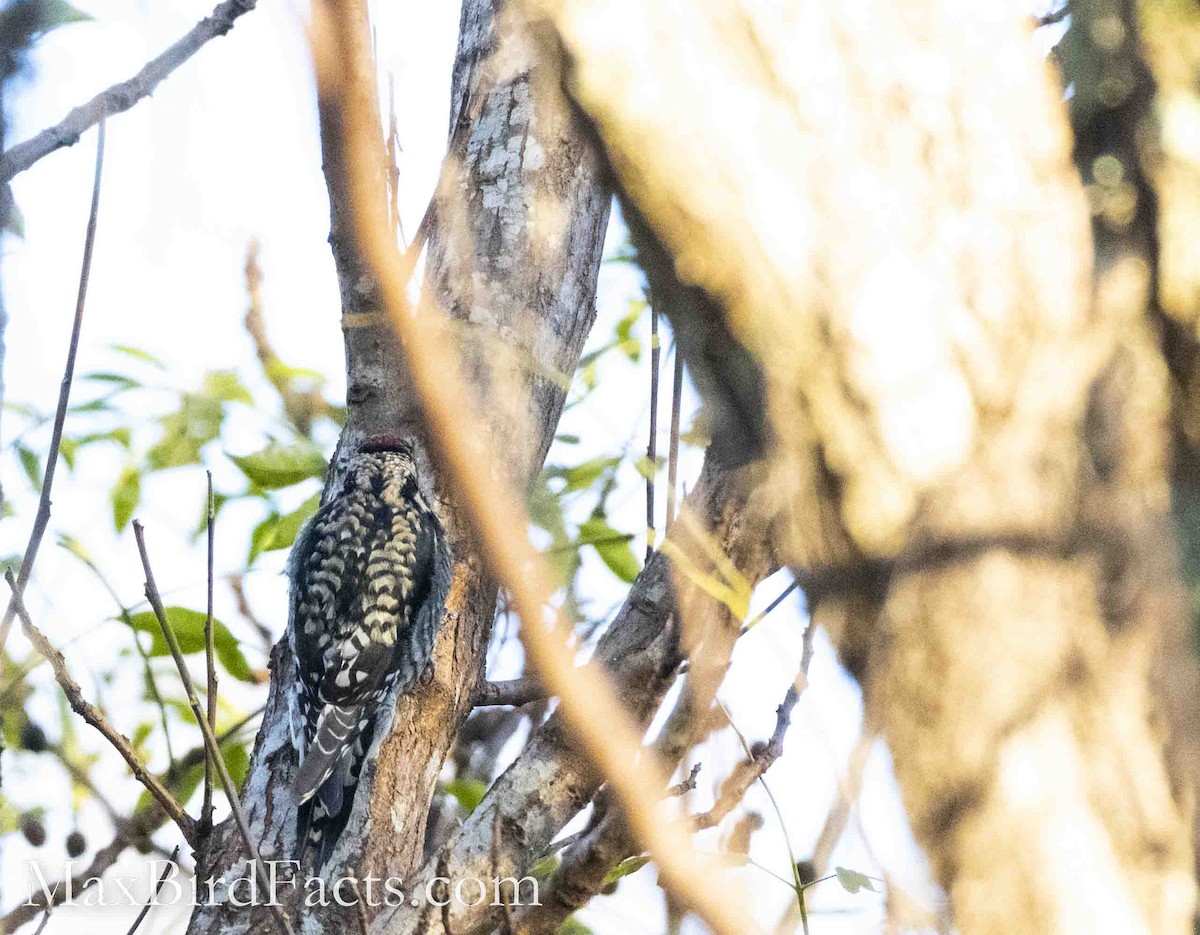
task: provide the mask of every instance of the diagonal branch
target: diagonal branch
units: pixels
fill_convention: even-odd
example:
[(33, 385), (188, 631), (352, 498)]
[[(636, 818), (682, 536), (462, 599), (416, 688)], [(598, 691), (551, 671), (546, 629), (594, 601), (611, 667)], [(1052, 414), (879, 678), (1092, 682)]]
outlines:
[(180, 829), (185, 839), (191, 844), (195, 844), (195, 824), (166, 787), (149, 771), (134, 750), (129, 740), (116, 730), (102, 713), (83, 698), (80, 686), (73, 679), (67, 669), (64, 657), (34, 625), (17, 591), (17, 583), (9, 569), (5, 575), (13, 595), (13, 604), (26, 636), (37, 650), (50, 664), (56, 680), (63, 691), (71, 708), (89, 724), (101, 733), (124, 758), (134, 776), (149, 792)]
[(229, 31), (237, 18), (255, 8), (257, 0), (225, 0), (185, 35), (160, 55), (146, 64), (135, 76), (102, 92), (85, 104), (72, 110), (61, 122), (40, 132), (31, 139), (15, 145), (0, 155), (0, 183), (8, 181), (57, 149), (74, 145), (83, 133), (105, 117), (124, 112), (152, 93), (162, 81), (212, 39)]

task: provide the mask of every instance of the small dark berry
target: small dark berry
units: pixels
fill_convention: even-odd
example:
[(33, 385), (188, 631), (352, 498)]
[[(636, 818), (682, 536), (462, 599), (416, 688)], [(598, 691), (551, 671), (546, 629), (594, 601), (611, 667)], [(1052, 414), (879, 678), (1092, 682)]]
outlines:
[(77, 830), (70, 833), (66, 840), (66, 849), (67, 853), (70, 858), (76, 858), (83, 854), (86, 848), (86, 840), (84, 835)]
[(30, 844), (35, 847), (40, 847), (46, 843), (46, 830), (40, 819), (31, 813), (21, 816), (20, 827), (23, 835)]
[(21, 732), (21, 745), (27, 750), (37, 753), (44, 752), (47, 747), (47, 739), (44, 730), (34, 722), (30, 721), (25, 724)]

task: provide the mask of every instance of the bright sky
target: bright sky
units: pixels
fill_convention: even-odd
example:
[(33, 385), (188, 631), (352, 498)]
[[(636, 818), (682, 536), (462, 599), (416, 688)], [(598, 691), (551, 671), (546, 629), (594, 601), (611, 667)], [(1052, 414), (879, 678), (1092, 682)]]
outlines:
[[(338, 396), (344, 383), (336, 283), (327, 244), (328, 208), (320, 165), (313, 87), (303, 29), (304, 5), (293, 0), (264, 0), (225, 37), (214, 41), (132, 111), (111, 119), (98, 236), (78, 371), (113, 369), (112, 343), (140, 346), (169, 362), (168, 383), (188, 387), (212, 367), (258, 372), (242, 323), (245, 299), (241, 270), (248, 241), (260, 240), (267, 324), (283, 360), (327, 374)], [(9, 398), (52, 411), (66, 349), (90, 190), (96, 133), (57, 153), (16, 178), (12, 189), (25, 218), (25, 238), (4, 240), (4, 299), (10, 318), (5, 376)], [(53, 545), (56, 532), (69, 532), (88, 543), (128, 604), (138, 601), (142, 583), (131, 533), (113, 536), (107, 492), (122, 464), (117, 454), (91, 451), (76, 474), (61, 472), (55, 487), (54, 516), (29, 592), (30, 612), (57, 645), (62, 646), (86, 693), (102, 694), (120, 728), (129, 734), (143, 714), (139, 684), (97, 686), (87, 677), (129, 644), (119, 623), (91, 630), (112, 613), (111, 601), (79, 565)], [(10, 141), (23, 140), (110, 84), (128, 77), (211, 10), (207, 0), (78, 0), (96, 21), (55, 31), (41, 43), (33, 60), (36, 76), (12, 101)], [(458, 6), (401, 0), (376, 6), (379, 60), (396, 78), (401, 145), (401, 210), (409, 233), (424, 211), (444, 149)], [(808, 688), (795, 712), (782, 759), (767, 776), (797, 857), (808, 857), (858, 736), (861, 702), (821, 637)], [(804, 620), (791, 602), (739, 643), (721, 698), (749, 740), (769, 737), (777, 705), (797, 669)], [(203, 556), (187, 539), (201, 511), (202, 472), (184, 469), (156, 475), (145, 484), (138, 514), (146, 524), (160, 584), (171, 602), (202, 606)], [(861, 802), (833, 861), (871, 874), (887, 869), (928, 903), (927, 871), (910, 842), (882, 747), (873, 753)], [(50, 880), (61, 875), (67, 831), (66, 781), (45, 757), (5, 753), (4, 792), (20, 805), (51, 805), (50, 843), (35, 852), (16, 834), (0, 840), (0, 904), (8, 909), (28, 892), (27, 860), (36, 859)], [(560, 457), (578, 460), (646, 436), (648, 372), (645, 362), (602, 392), (598, 404), (570, 412), (562, 430), (584, 436), (583, 446)], [(599, 933), (656, 933), (664, 926), (652, 869), (624, 880), (617, 898), (599, 899), (583, 917)], [(811, 892), (814, 934), (859, 931), (877, 926), (882, 901), (871, 893), (850, 896), (829, 882)], [(10, 451), (3, 462), (3, 482), (19, 513), (0, 523), (0, 555), (19, 552), (28, 533), (33, 495)], [(281, 553), (275, 553), (248, 580), (251, 598), (262, 619), (280, 634), (285, 620)], [(637, 290), (636, 276), (625, 265), (607, 264), (601, 278), (599, 339), (605, 339)], [(766, 819), (752, 852), (756, 861), (788, 877), (787, 845), (769, 800), (757, 786), (746, 801)], [(760, 869), (737, 870), (764, 925), (775, 925), (789, 900), (789, 890)], [(249, 526), (261, 516), (250, 509), (223, 514), (218, 530), (218, 573), (239, 570)], [(705, 754), (694, 808), (702, 810), (741, 752), (727, 731)], [(45, 931), (125, 931), (135, 910), (110, 909), (58, 913)], [(613, 504), (615, 526), (640, 530), (644, 507), (636, 474), (629, 468)], [(137, 790), (107, 750), (99, 774), (117, 803), (131, 802)], [(261, 422), (248, 413), (234, 421), (230, 449), (239, 455), (262, 446)], [(593, 557), (586, 569), (598, 607), (619, 602), (621, 590)], [(94, 847), (107, 842), (107, 817), (92, 805), (79, 818)], [(157, 909), (141, 931), (181, 931), (182, 910)], [(47, 689), (32, 709), (44, 723), (57, 724), (56, 695)], [(119, 865), (146, 892), (150, 886), (136, 854)], [(233, 625), (236, 617), (227, 589), (218, 589), (217, 613)], [(756, 597), (756, 610), (787, 584), (776, 577)], [(230, 700), (249, 709), (261, 701), (233, 686)], [(699, 462), (694, 455), (683, 464), (689, 486)], [(44, 453), (44, 431), (28, 440)], [(5, 415), (5, 442), (16, 421)], [(89, 749), (104, 748), (85, 734)]]

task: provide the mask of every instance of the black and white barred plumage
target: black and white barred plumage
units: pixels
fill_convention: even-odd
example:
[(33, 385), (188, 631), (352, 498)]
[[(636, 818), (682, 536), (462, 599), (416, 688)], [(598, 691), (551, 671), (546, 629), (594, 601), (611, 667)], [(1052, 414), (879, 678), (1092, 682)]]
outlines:
[(348, 819), (363, 760), (372, 742), (379, 715), (387, 700), (411, 691), (429, 662), (449, 582), (449, 558), (442, 527), (418, 488), (411, 442), (389, 439), (370, 439), (351, 455), (341, 487), (330, 496), (297, 538), (291, 557), (291, 617), (288, 637), (299, 669), (292, 709), (292, 737), (302, 761), (291, 788), (298, 805), (298, 860), (311, 856), (313, 869), (321, 869)]

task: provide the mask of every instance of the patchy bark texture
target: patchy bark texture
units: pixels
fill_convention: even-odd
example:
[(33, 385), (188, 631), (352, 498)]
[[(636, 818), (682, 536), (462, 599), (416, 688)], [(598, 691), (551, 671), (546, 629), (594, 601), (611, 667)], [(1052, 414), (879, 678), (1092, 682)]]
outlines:
[(720, 307), (732, 333), (762, 367), (768, 403), (770, 489), (787, 521), (778, 544), (794, 566), (869, 556), (873, 574), (855, 575), (853, 563), (819, 602), (863, 680), (869, 708), (889, 740), (907, 808), (964, 932), (1184, 931), (1195, 900), (1187, 822), (1164, 762), (1160, 711), (1150, 689), (1150, 660), (1180, 611), (1168, 516), (1166, 373), (1147, 324), (1148, 270), (1133, 257), (1102, 265), (1093, 291), (1087, 210), (1058, 89), (1029, 38), (1023, 6), (949, 3), (766, 6), (710, 0), (680, 18), (673, 3), (548, 0), (539, 7), (562, 39), (572, 95), (592, 120), (625, 196), (672, 259), (677, 277)]
[[(552, 86), (535, 95), (536, 70), (518, 48), (501, 62), (488, 53), (496, 47), (492, 5), (484, 0), (465, 0), (453, 100), (466, 105), (453, 118), (464, 124), (462, 153), (451, 155), (436, 196), (437, 226), (428, 246), (425, 300), (438, 303), (460, 330), (464, 367), (479, 391), (480, 415), (496, 447), (505, 451), (510, 482), (522, 490), (542, 464), (558, 421), (569, 382), (594, 318), (594, 294), (611, 199), (589, 142)], [(455, 571), (429, 682), (399, 701), (393, 722), (377, 731), (378, 752), (364, 768), (350, 821), (331, 859), (327, 877), (344, 873), (407, 876), (421, 858), (426, 817), (440, 767), (471, 704), (481, 673), (495, 605), (496, 589), (445, 499), (438, 498), (452, 541)], [(412, 434), (418, 422), (399, 355), (385, 319), (378, 314), (374, 285), (362, 272), (344, 193), (331, 183), (334, 253), (341, 285), (347, 347), (350, 420), (343, 444), (373, 433)], [(288, 736), (286, 696), (296, 676), (289, 654), (281, 643), (273, 653), (271, 690), (246, 785), (246, 808), (265, 859), (290, 857), (294, 840), (294, 809), (287, 790), (295, 759)], [(225, 905), (199, 908), (192, 918), (192, 932), (266, 930), (269, 918)], [(230, 879), (245, 872), (236, 835), (226, 824), (217, 831), (205, 871)], [(356, 910), (336, 918), (333, 907), (322, 917), (293, 910), (303, 931), (357, 927)], [(324, 111), (322, 129), (327, 167), (340, 130)], [(342, 13), (359, 16), (363, 8), (346, 2)]]

